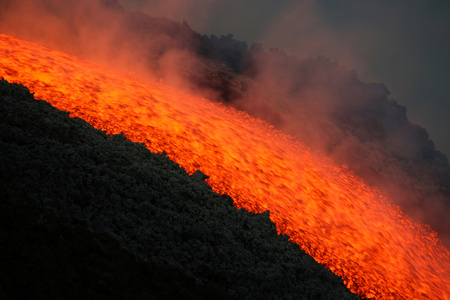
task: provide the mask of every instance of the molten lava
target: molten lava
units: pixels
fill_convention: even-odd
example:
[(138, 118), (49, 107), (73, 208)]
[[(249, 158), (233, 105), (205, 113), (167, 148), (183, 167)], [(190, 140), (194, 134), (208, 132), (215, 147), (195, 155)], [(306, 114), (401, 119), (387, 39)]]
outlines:
[(35, 97), (49, 102), (59, 109), (70, 112), (72, 117), (79, 117), (110, 134), (124, 133), (131, 141), (143, 143), (153, 152), (166, 151), (167, 155), (191, 173), (198, 169), (210, 176), (208, 182), (216, 192), (230, 195), (238, 206), (256, 212), (270, 211), (270, 215), (279, 232), (288, 234), (292, 240), (320, 263), (342, 277), (350, 290), (365, 298), (390, 299), (450, 299), (450, 253), (425, 226), (410, 219), (374, 189), (367, 186), (359, 178), (335, 165), (328, 159), (315, 154), (294, 140), (245, 114), (195, 96), (185, 94), (157, 83), (145, 83), (76, 57), (4, 35), (0, 35), (0, 75), (9, 81), (23, 84), (35, 93)]

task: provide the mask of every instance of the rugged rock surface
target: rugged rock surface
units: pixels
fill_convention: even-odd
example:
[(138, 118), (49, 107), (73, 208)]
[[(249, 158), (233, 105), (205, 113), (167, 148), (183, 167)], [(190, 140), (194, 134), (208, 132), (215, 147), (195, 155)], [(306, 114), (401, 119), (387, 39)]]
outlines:
[(346, 289), (341, 279), (318, 264), (285, 236), (278, 235), (275, 226), (269, 219), (269, 213), (255, 214), (233, 207), (231, 198), (214, 193), (204, 181), (204, 174), (197, 172), (190, 176), (181, 168), (162, 154), (152, 154), (142, 145), (130, 142), (121, 135), (108, 136), (80, 119), (71, 119), (66, 112), (60, 112), (44, 101), (35, 100), (25, 87), (2, 80), (0, 84), (0, 197), (1, 201), (0, 258), (0, 298), (131, 298), (135, 299), (154, 298), (221, 298), (235, 297), (245, 299), (359, 299)]

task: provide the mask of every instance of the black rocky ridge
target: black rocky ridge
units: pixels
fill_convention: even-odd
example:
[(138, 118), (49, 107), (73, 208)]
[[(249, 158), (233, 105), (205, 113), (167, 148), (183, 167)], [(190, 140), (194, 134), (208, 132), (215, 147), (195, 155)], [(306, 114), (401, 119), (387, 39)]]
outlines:
[(122, 135), (109, 136), (80, 119), (71, 119), (66, 112), (59, 111), (46, 102), (34, 99), (26, 87), (0, 80), (0, 226), (0, 299), (7, 299), (214, 299), (359, 299), (344, 286), (342, 279), (320, 265), (284, 235), (278, 235), (275, 226), (269, 219), (269, 212), (258, 214), (234, 208), (232, 198), (214, 193), (204, 180), (206, 176), (199, 171), (191, 175), (164, 155), (151, 153), (142, 144), (132, 143)]

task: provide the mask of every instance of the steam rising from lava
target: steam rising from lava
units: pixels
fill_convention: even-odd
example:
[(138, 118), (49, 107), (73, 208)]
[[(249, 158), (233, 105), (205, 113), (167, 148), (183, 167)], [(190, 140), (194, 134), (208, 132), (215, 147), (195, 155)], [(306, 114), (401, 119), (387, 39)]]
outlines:
[(268, 210), (280, 233), (285, 233), (318, 261), (342, 277), (348, 288), (366, 298), (409, 299), (417, 298), (449, 299), (450, 254), (426, 227), (411, 220), (375, 190), (369, 187), (353, 174), (339, 168), (327, 158), (315, 154), (294, 140), (245, 114), (178, 91), (156, 83), (144, 83), (122, 75), (110, 69), (81, 60), (67, 54), (1, 35), (0, 70), (7, 80), (22, 83), (31, 89), (37, 98), (44, 99), (60, 109), (70, 111), (72, 117), (80, 117), (111, 134), (122, 132), (131, 140), (144, 143), (152, 151), (165, 151), (191, 174), (198, 169), (210, 176), (208, 182), (216, 192), (232, 195), (236, 206), (257, 212)]

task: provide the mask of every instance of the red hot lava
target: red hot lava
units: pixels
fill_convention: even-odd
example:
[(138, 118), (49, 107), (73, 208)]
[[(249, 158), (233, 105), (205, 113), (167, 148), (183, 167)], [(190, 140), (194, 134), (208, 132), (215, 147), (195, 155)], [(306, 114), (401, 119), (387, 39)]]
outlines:
[(320, 263), (342, 277), (350, 290), (367, 299), (450, 299), (450, 253), (425, 226), (410, 219), (374, 189), (369, 187), (353, 174), (339, 168), (328, 159), (315, 154), (291, 138), (241, 112), (215, 104), (196, 96), (188, 95), (156, 83), (141, 82), (106, 68), (61, 52), (55, 51), (5, 35), (0, 35), (0, 75), (9, 81), (22, 83), (35, 93), (35, 97), (45, 100), (61, 110), (69, 111), (72, 117), (80, 117), (94, 126), (111, 134), (123, 132), (130, 140), (143, 143), (153, 152), (166, 151), (167, 155), (191, 173), (198, 169), (210, 176), (208, 182), (216, 192), (231, 195), (236, 205), (255, 212), (270, 210), (271, 219), (277, 226), (279, 232), (288, 234), (292, 240)]

